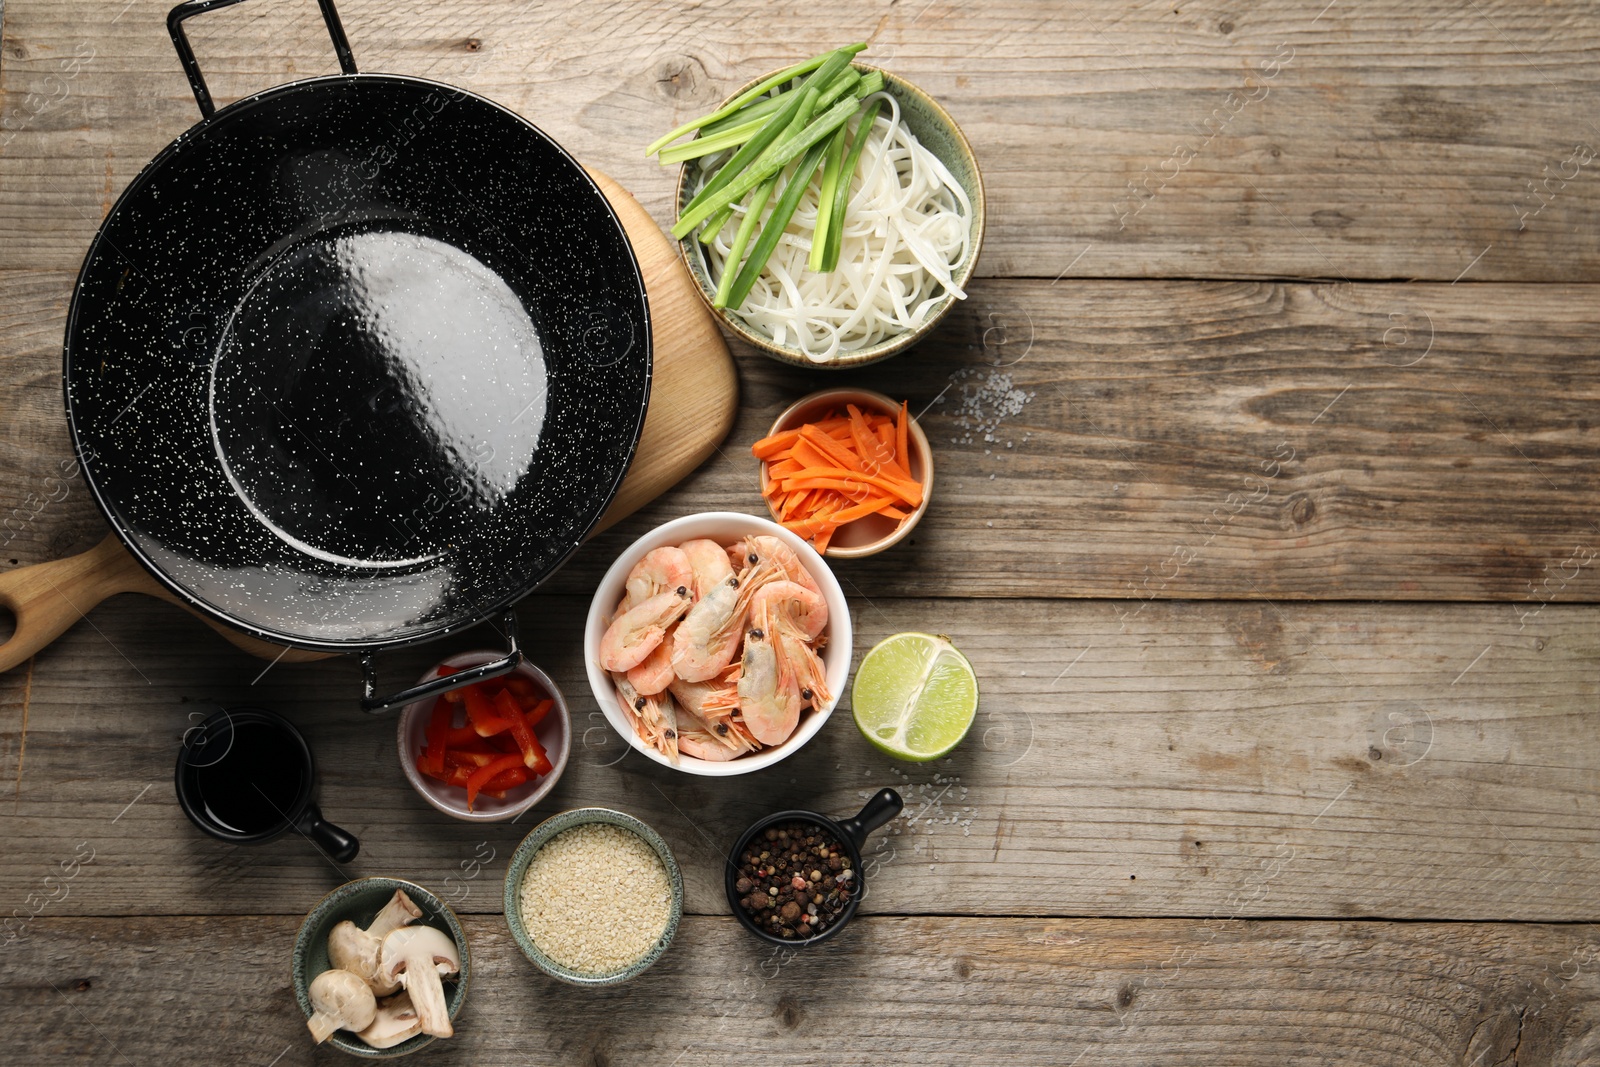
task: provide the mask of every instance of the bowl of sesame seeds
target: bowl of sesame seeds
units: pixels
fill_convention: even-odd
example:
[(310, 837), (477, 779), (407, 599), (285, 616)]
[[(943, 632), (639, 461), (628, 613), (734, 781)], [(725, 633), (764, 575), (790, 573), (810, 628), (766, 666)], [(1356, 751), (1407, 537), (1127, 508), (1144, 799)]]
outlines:
[(683, 885), (680, 870), (668, 845), (651, 827), (631, 815), (610, 809), (594, 807), (568, 810), (543, 821), (526, 836), (508, 863), (504, 894), (505, 915), (514, 940), (531, 962), (545, 974), (572, 985), (593, 987), (615, 985), (636, 977), (663, 955), (673, 938), (682, 915)]

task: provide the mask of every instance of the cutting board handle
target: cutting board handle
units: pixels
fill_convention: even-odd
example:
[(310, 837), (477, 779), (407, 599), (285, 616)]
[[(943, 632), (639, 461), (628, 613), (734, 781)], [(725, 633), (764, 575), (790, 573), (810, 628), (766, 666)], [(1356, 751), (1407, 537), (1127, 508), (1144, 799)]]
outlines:
[(109, 535), (89, 551), (60, 560), (28, 566), (0, 574), (0, 606), (14, 614), (15, 628), (11, 638), (0, 646), (0, 672), (7, 671), (34, 656), (106, 598), (117, 593), (135, 591), (148, 592), (153, 582), (140, 565), (125, 551), (115, 535)]

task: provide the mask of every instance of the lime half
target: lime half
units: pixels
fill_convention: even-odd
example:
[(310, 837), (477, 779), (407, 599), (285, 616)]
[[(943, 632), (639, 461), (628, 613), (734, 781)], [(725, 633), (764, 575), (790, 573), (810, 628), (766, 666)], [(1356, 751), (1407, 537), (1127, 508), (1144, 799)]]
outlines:
[(894, 758), (910, 761), (928, 761), (947, 754), (964, 738), (975, 717), (979, 690), (972, 665), (946, 637), (907, 631), (890, 637), (876, 645), (860, 663), (852, 688), (853, 713), (859, 730), (873, 745)]

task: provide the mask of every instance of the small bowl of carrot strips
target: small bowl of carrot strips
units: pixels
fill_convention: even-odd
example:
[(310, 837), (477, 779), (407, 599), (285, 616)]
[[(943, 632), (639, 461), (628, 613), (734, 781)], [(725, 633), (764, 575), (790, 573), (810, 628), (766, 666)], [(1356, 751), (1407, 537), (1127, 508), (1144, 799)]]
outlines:
[[(537, 804), (551, 791), (564, 770), (570, 748), (570, 725), (567, 703), (548, 675), (525, 661), (507, 675), (485, 679), (435, 698), (415, 702), (404, 707), (398, 723), (398, 752), (402, 769), (416, 792), (435, 809), (462, 820), (489, 822), (511, 819)], [(461, 652), (438, 663), (419, 680), (424, 682), (503, 657), (503, 651)]]
[(774, 422), (768, 435), (752, 446), (752, 452), (761, 462), (761, 491), (774, 520), (807, 541), (828, 558), (861, 558), (886, 550), (909, 534), (927, 509), (933, 483), (932, 450), (925, 435), (906, 406), (876, 392), (854, 388), (836, 388), (813, 393), (790, 405)]

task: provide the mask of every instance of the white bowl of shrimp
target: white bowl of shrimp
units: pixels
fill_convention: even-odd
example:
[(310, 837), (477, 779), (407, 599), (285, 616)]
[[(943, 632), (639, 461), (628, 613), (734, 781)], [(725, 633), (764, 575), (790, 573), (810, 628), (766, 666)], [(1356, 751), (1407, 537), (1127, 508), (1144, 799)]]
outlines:
[(849, 609), (840, 584), (822, 558), (800, 537), (766, 519), (731, 511), (684, 516), (648, 532), (620, 555), (601, 580), (587, 616), (584, 650), (589, 683), (606, 719), (631, 747), (655, 762), (698, 776), (730, 776), (752, 772), (779, 762), (809, 742), (828, 720), (848, 680), (854, 641)]

